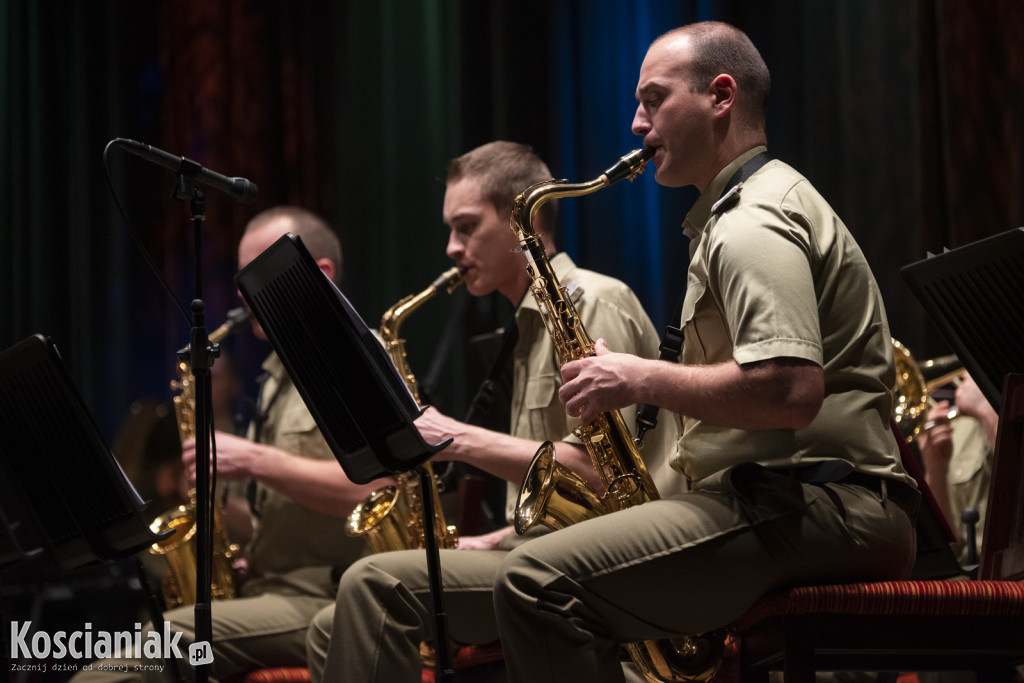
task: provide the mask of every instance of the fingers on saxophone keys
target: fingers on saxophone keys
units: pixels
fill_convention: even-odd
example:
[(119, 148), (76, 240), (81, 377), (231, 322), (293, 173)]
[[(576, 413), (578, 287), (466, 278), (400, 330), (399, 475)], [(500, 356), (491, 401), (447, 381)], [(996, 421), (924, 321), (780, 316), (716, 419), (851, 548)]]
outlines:
[(924, 423), (921, 428), (921, 431), (928, 431), (940, 425), (947, 425), (959, 414), (959, 410), (955, 406), (945, 414), (935, 419), (929, 420)]

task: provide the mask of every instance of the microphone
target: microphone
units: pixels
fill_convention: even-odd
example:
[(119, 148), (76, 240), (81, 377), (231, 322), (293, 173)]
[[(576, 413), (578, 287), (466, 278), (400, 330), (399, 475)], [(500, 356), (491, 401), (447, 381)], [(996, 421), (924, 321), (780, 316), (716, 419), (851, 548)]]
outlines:
[(187, 158), (176, 156), (147, 144), (129, 139), (117, 138), (113, 141), (123, 149), (159, 165), (192, 178), (196, 182), (222, 191), (238, 202), (248, 204), (254, 201), (258, 190), (257, 186), (249, 180), (239, 177), (230, 178), (210, 170)]

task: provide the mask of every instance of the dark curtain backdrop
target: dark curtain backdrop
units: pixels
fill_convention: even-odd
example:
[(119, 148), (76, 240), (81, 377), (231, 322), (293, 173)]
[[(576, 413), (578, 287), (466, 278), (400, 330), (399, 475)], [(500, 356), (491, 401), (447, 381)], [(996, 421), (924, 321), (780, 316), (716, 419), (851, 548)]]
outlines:
[[(743, 0), (656, 2), (652, 0), (347, 2), (258, 0), (64, 3), (3, 0), (0, 4), (0, 348), (40, 331), (55, 338), (104, 433), (111, 437), (130, 403), (141, 397), (169, 398), (175, 351), (187, 341), (188, 322), (181, 311), (195, 295), (195, 250), (188, 203), (172, 198), (174, 174), (114, 148), (105, 159), (115, 191), (156, 268), (149, 269), (119, 213), (105, 175), (104, 148), (113, 137), (133, 138), (191, 158), (220, 173), (247, 176), (261, 188), (255, 205), (238, 205), (210, 190), (201, 238), (203, 293), (211, 329), (237, 301), (233, 283), (234, 249), (246, 220), (259, 210), (285, 202), (317, 210), (338, 228), (345, 250), (343, 287), (371, 325), (400, 297), (422, 289), (448, 264), (440, 212), (446, 160), (496, 137), (532, 144), (559, 177), (589, 181), (640, 141), (630, 133), (637, 71), (648, 43), (660, 33), (684, 22), (723, 19), (748, 31), (774, 74), (768, 135), (772, 153), (803, 171), (834, 205), (861, 243), (884, 291), (893, 332), (922, 359), (948, 351), (899, 277), (899, 268), (926, 255), (1022, 225), (1024, 186), (1024, 8), (1005, 0), (817, 2)], [(632, 285), (659, 326), (675, 299), (687, 262), (679, 225), (695, 192), (659, 188), (650, 174), (585, 198), (561, 200), (562, 246), (582, 265), (617, 276)], [(465, 339), (501, 324), (509, 308), (497, 299), (473, 300), (459, 292), (425, 305), (403, 327), (413, 370), (436, 385), (437, 403), (459, 416), (475, 372)], [(224, 344), (249, 376), (267, 348), (243, 333)]]

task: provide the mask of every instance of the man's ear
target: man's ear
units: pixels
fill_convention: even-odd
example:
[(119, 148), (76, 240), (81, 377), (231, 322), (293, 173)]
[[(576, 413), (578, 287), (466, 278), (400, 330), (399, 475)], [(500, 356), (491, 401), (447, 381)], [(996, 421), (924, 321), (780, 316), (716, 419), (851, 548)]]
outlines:
[(316, 260), (316, 263), (323, 273), (333, 282), (335, 274), (335, 265), (329, 258), (321, 258)]
[(720, 116), (728, 112), (735, 105), (737, 93), (737, 85), (733, 77), (727, 74), (721, 74), (713, 79), (709, 87), (712, 98), (712, 107), (716, 112)]

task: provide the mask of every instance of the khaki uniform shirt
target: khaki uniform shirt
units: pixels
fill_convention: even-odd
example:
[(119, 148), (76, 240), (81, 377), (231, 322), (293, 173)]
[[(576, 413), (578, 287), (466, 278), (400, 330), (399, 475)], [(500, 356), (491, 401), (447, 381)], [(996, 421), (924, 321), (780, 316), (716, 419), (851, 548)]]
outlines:
[[(980, 556), (991, 475), (993, 454), (988, 442), (988, 437), (981, 423), (973, 417), (962, 415), (952, 422), (952, 455), (948, 471), (949, 496), (954, 519), (953, 526), (959, 526), (959, 516), (966, 507), (974, 507), (979, 512), (979, 520), (976, 526), (976, 549)], [(968, 551), (965, 541), (960, 546), (960, 562), (966, 562)], [(959, 536), (963, 539), (967, 538), (962, 530)]]
[(898, 447), (890, 430), (891, 390), (896, 380), (889, 329), (880, 293), (866, 260), (850, 233), (825, 201), (804, 177), (783, 162), (772, 160), (720, 199), (725, 185), (745, 161), (766, 148), (760, 146), (745, 153), (720, 172), (690, 211), (682, 227), (691, 240), (687, 290), (682, 315), (684, 338), (683, 363), (705, 365), (735, 361), (740, 364), (784, 357), (806, 359), (824, 367), (825, 397), (819, 414), (807, 428), (751, 431), (721, 427), (683, 416), (678, 465), (696, 482), (726, 468), (751, 460), (767, 467), (791, 467), (838, 459), (842, 468), (897, 478), (913, 484), (900, 465)]
[[(515, 314), (519, 335), (513, 355), (513, 393), (511, 403), (511, 435), (536, 441), (555, 440), (581, 443), (571, 432), (579, 421), (569, 417), (557, 394), (562, 382), (558, 353), (545, 325), (532, 294), (527, 293)], [(603, 338), (611, 351), (628, 353), (648, 358), (657, 358), (660, 337), (633, 291), (619, 280), (577, 267), (567, 254), (559, 253), (549, 258), (550, 263), (560, 283), (567, 288), (584, 327), (592, 339)], [(645, 435), (642, 457), (662, 497), (685, 489), (685, 479), (669, 465), (677, 434), (671, 414), (662, 412), (658, 427)], [(520, 487), (510, 483), (505, 512), (510, 520)], [(631, 406), (621, 411), (626, 424), (635, 433), (635, 407)]]
[[(267, 486), (257, 483), (255, 487), (253, 536), (244, 551), (249, 563), (250, 581), (280, 576), (299, 569), (317, 567), (323, 570), (315, 572), (317, 583), (327, 580), (326, 588), (330, 592), (330, 567), (345, 567), (366, 552), (366, 542), (360, 538), (349, 537), (345, 532), (346, 516), (336, 517), (316, 512)], [(259, 441), (298, 456), (321, 460), (335, 459), (297, 389), (288, 376), (276, 352), (264, 361), (263, 368), (269, 375), (261, 391), (261, 406), (267, 407), (268, 416), (259, 434)], [(301, 591), (306, 592), (306, 576)]]

